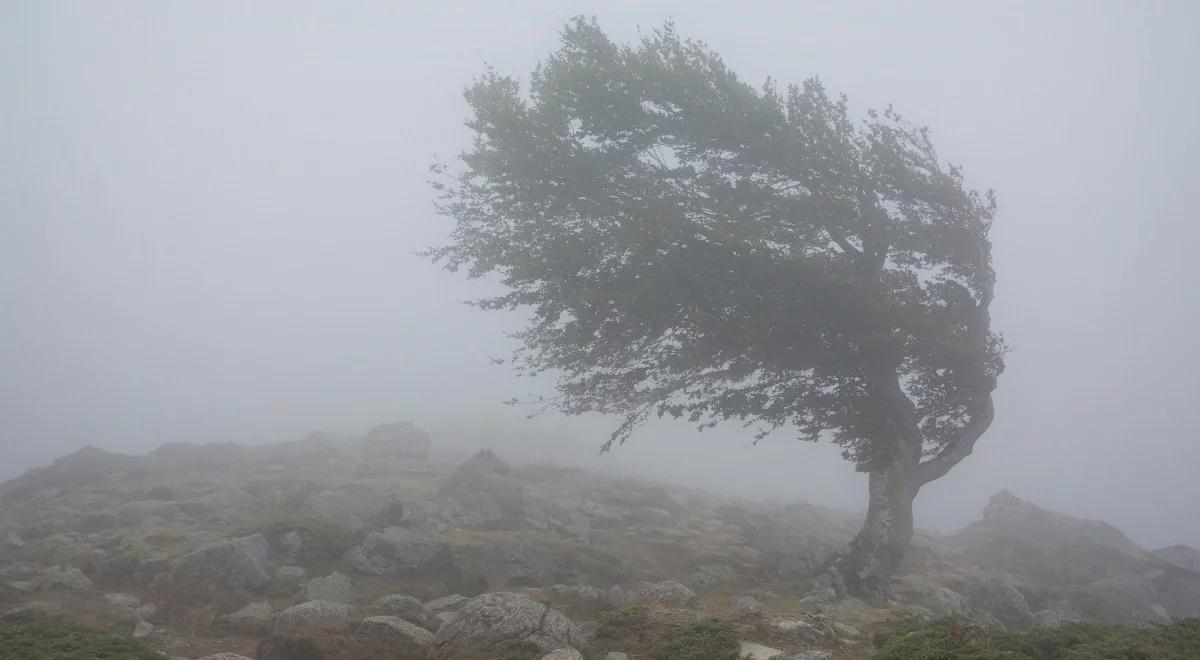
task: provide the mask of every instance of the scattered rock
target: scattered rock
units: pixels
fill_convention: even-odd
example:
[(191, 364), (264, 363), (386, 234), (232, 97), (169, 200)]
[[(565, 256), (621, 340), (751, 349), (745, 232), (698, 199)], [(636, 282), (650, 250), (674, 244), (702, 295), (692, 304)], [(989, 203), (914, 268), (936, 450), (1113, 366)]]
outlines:
[(584, 660), (583, 655), (578, 651), (572, 648), (563, 648), (551, 652), (541, 657), (541, 660)]
[(154, 629), (153, 625), (145, 621), (138, 621), (134, 626), (132, 634), (134, 638), (143, 638), (153, 633)]

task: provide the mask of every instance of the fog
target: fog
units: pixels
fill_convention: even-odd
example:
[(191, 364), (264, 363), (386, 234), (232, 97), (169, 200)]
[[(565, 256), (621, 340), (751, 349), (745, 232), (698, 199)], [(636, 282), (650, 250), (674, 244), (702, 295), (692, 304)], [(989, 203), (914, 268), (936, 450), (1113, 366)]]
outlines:
[(969, 185), (996, 188), (1001, 206), (992, 234), (998, 282), (992, 321), (1014, 347), (996, 393), (996, 420), (970, 457), (917, 499), (917, 525), (950, 531), (977, 517), (988, 496), (1002, 487), (1051, 509), (1110, 521), (1146, 547), (1200, 542), (1200, 389), (1198, 223), (1200, 124), (1200, 4), (1184, 3), (742, 3), (647, 2), (631, 3), (5, 3), (0, 10), (0, 441), (0, 479), (87, 445), (140, 453), (169, 441), (267, 442), (299, 438), (316, 428), (357, 434), (382, 421), (411, 419), (449, 440), (469, 427), (495, 429), (500, 452), (631, 472), (750, 497), (795, 498), (851, 509), (865, 506), (865, 480), (829, 446), (805, 444), (782, 432), (752, 448), (751, 433), (733, 425), (698, 434), (686, 423), (654, 423), (605, 456), (596, 454), (616, 420), (551, 416), (530, 422), (501, 400), (549, 390), (550, 382), (521, 380), (488, 358), (508, 355), (520, 315), (481, 312), (460, 303), (493, 291), (495, 284), (447, 274), (414, 253), (444, 240), (451, 223), (433, 213), (427, 166), (469, 145), (463, 87), (488, 64), (523, 78), (555, 47), (558, 31), (572, 14), (593, 14), (614, 38), (627, 41), (673, 17), (680, 33), (706, 40), (747, 81), (797, 81), (818, 74), (831, 90), (848, 94), (854, 112), (890, 105), (931, 129), (943, 159), (965, 166)]

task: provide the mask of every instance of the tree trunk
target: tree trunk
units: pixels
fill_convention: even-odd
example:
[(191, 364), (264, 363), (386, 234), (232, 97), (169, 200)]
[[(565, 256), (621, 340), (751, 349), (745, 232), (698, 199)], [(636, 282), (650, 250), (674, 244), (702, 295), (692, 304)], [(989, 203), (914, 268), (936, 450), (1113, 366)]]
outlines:
[(921, 485), (914, 470), (900, 461), (892, 461), (869, 472), (869, 507), (864, 525), (850, 545), (834, 558), (831, 574), (834, 581), (833, 587), (840, 595), (849, 594), (877, 603), (889, 595), (889, 583), (907, 551), (913, 535), (913, 501)]

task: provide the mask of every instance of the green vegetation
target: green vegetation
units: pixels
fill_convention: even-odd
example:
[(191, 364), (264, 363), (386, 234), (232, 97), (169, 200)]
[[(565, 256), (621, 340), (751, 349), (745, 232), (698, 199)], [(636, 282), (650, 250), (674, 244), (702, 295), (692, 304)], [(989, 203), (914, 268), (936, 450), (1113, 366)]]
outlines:
[(648, 620), (648, 609), (643, 605), (635, 604), (620, 609), (604, 611), (597, 615), (596, 619), (595, 638), (599, 640), (616, 640), (625, 638), (637, 632), (644, 627)]
[(735, 630), (731, 624), (713, 619), (707, 619), (680, 627), (667, 639), (659, 645), (654, 655), (657, 660), (737, 660), (740, 648)]
[(162, 660), (163, 656), (144, 643), (127, 636), (71, 624), (49, 623), (28, 623), (11, 625), (0, 625), (0, 660)]
[(929, 623), (906, 622), (889, 635), (877, 637), (876, 644), (881, 647), (874, 660), (948, 660), (971, 659), (1004, 660), (1180, 660), (1200, 658), (1200, 619), (1190, 619), (1172, 625), (1138, 629), (1117, 625), (1090, 623), (1079, 623), (1012, 634), (990, 634), (978, 627), (954, 620), (942, 620)]

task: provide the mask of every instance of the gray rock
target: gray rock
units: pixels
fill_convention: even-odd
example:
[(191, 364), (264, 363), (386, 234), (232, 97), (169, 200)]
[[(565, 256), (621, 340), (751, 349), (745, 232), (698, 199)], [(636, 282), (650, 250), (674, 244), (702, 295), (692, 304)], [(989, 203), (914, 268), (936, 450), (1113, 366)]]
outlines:
[(575, 649), (571, 648), (563, 648), (551, 652), (541, 657), (541, 660), (584, 660), (583, 655)]
[(311, 601), (329, 601), (347, 603), (351, 601), (353, 590), (353, 585), (347, 576), (335, 571), (327, 576), (314, 578), (309, 581), (305, 588), (307, 598)]
[(1200, 574), (1200, 549), (1184, 545), (1177, 545), (1152, 551), (1150, 554), (1159, 559), (1178, 567)]
[(174, 583), (222, 583), (231, 587), (253, 590), (261, 589), (270, 582), (270, 574), (267, 569), (268, 542), (262, 534), (255, 534), (250, 536), (225, 540), (188, 554), (180, 559), (171, 576)]
[(430, 437), (428, 433), (418, 428), (410, 421), (403, 421), (377, 426), (369, 431), (361, 441), (361, 448), (365, 457), (372, 459), (427, 459), (431, 446)]
[(696, 593), (679, 582), (671, 580), (665, 580), (660, 582), (643, 584), (636, 592), (636, 598), (639, 600), (658, 603), (666, 605), (676, 605), (689, 606), (695, 604), (698, 598)]
[(432, 644), (434, 636), (431, 632), (410, 622), (395, 616), (372, 616), (362, 620), (357, 629), (356, 636), (386, 643), (389, 651), (403, 657), (420, 654)]
[(371, 532), (360, 546), (355, 546), (346, 552), (344, 559), (350, 567), (359, 572), (372, 575), (383, 576), (417, 574), (449, 566), (452, 562), (449, 545), (431, 538), (419, 532), (399, 527), (389, 527), (380, 532)]
[(395, 497), (381, 490), (367, 486), (350, 485), (336, 490), (326, 490), (309, 493), (307, 500), (301, 508), (305, 513), (316, 518), (342, 524), (359, 524), (368, 519), (380, 515), (398, 502)]
[(777, 629), (785, 633), (788, 637), (800, 642), (808, 644), (814, 644), (826, 641), (828, 636), (822, 628), (809, 621), (796, 619), (776, 621), (774, 625)]
[(1057, 601), (1047, 608), (1037, 611), (1033, 614), (1037, 627), (1056, 627), (1068, 623), (1078, 622), (1084, 618), (1077, 608), (1067, 601)]
[(346, 621), (351, 617), (352, 609), (348, 604), (326, 601), (308, 601), (290, 607), (274, 614), (271, 618), (271, 628), (274, 633), (278, 634), (316, 624), (323, 624)]
[(732, 568), (724, 564), (709, 564), (700, 566), (693, 570), (689, 576), (689, 581), (693, 586), (702, 587), (711, 586), (731, 582), (735, 579), (735, 574)]
[(435, 614), (445, 612), (454, 612), (461, 608), (472, 599), (458, 594), (450, 594), (424, 603), (424, 607)]
[(303, 548), (303, 544), (301, 536), (295, 531), (289, 531), (281, 536), (279, 542), (280, 551), (285, 557), (293, 560), (298, 557)]
[(562, 613), (534, 601), (524, 594), (500, 592), (485, 594), (474, 599), (455, 613), (454, 617), (441, 626), (435, 637), (434, 644), (440, 650), (478, 651), (484, 649), (498, 650), (535, 648), (544, 652), (570, 647), (581, 647), (585, 641), (578, 627)]
[(736, 596), (732, 602), (734, 609), (744, 614), (755, 614), (761, 612), (763, 605), (759, 600), (751, 596)]
[(971, 614), (970, 607), (966, 598), (960, 594), (948, 588), (938, 587), (921, 602), (931, 611), (939, 617), (956, 617), (970, 620)]
[(287, 565), (281, 566), (276, 570), (276, 578), (282, 582), (297, 583), (305, 578), (307, 573), (302, 566)]
[(419, 601), (411, 596), (395, 594), (381, 597), (372, 603), (371, 610), (379, 614), (398, 617), (428, 630), (435, 631), (440, 625), (440, 621), (435, 614)]
[(145, 621), (138, 621), (134, 626), (132, 634), (134, 638), (143, 638), (153, 633), (154, 629), (153, 625)]
[(39, 588), (63, 588), (71, 591), (82, 592), (92, 591), (92, 581), (78, 568), (55, 565), (45, 569), (35, 582)]
[(783, 656), (784, 652), (779, 649), (752, 642), (740, 642), (740, 646), (739, 657), (748, 660), (777, 660)]
[(271, 605), (266, 602), (253, 602), (247, 604), (238, 610), (222, 617), (223, 622), (237, 629), (252, 632), (263, 631), (270, 626), (273, 612)]
[(1170, 617), (1165, 615), (1160, 604), (1156, 609), (1157, 597), (1152, 576), (1136, 574), (1124, 574), (1096, 581), (1086, 586), (1086, 592), (1100, 604), (1100, 618), (1109, 622), (1136, 625), (1144, 625), (1150, 623), (1170, 623)]
[(510, 468), (490, 450), (483, 450), (454, 469), (443, 481), (439, 494), (447, 503), (446, 513), (463, 525), (473, 525), (508, 519), (516, 519), (524, 515), (524, 490), (521, 485), (509, 478)]
[(252, 659), (238, 654), (227, 652), (207, 655), (197, 659), (198, 660), (252, 660)]
[(1012, 584), (1002, 578), (994, 576), (979, 576), (969, 579), (963, 592), (968, 601), (973, 607), (989, 612), (1007, 627), (1018, 630), (1028, 628), (1034, 624), (1034, 620), (1025, 598)]
[(629, 660), (629, 656), (622, 652), (608, 652), (605, 657), (605, 660)]

